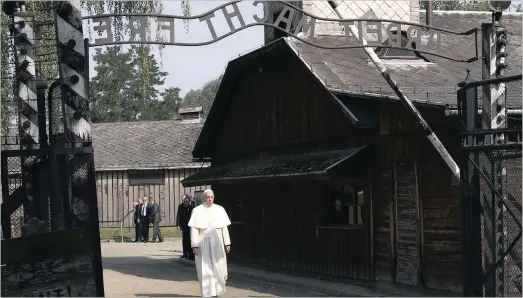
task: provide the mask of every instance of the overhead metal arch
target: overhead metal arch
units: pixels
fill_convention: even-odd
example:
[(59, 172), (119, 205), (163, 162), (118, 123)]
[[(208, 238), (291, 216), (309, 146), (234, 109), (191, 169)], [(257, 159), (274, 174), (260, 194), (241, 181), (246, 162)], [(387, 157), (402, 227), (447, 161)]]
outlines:
[[(107, 33), (105, 38), (95, 39), (94, 43), (90, 43), (88, 47), (94, 47), (112, 45), (137, 44), (148, 44), (182, 46), (203, 46), (215, 43), (245, 29), (256, 26), (265, 26), (279, 30), (306, 44), (323, 49), (341, 49), (364, 48), (370, 45), (375, 47), (406, 50), (435, 56), (456, 62), (470, 63), (478, 60), (478, 50), (474, 57), (459, 58), (437, 53), (441, 46), (441, 33), (465, 36), (476, 34), (481, 29), (475, 28), (460, 32), (417, 23), (385, 19), (369, 18), (347, 19), (335, 19), (316, 16), (286, 2), (278, 1), (286, 6), (282, 11), (274, 23), (268, 23), (265, 15), (261, 17), (254, 15), (255, 23), (245, 24), (242, 14), (237, 5), (240, 1), (236, 0), (219, 6), (202, 14), (191, 16), (185, 16), (161, 14), (133, 13), (104, 14), (82, 17), (88, 19), (101, 24), (94, 27), (95, 31)], [(378, 40), (372, 45), (370, 40), (366, 45), (361, 43), (336, 46), (328, 46), (319, 44), (296, 35), (301, 29), (313, 38), (315, 26), (318, 20), (338, 23), (343, 26), (356, 25), (361, 28), (365, 22), (372, 22), (389, 23), (387, 30), (402, 25), (410, 26), (408, 32), (417, 46), (412, 48), (412, 43), (407, 43), (407, 47), (403, 47), (399, 44), (383, 44), (383, 40)], [(208, 22), (207, 23), (212, 39), (207, 41), (199, 42), (176, 42), (174, 36), (174, 20), (197, 20)], [(159, 23), (169, 23), (169, 26), (161, 25), (160, 29), (170, 31), (170, 41), (158, 40), (146, 40), (145, 28), (145, 18), (156, 18)], [(112, 18), (128, 18), (128, 25), (132, 35), (128, 40), (114, 40), (110, 20)], [(217, 10), (222, 10), (230, 28), (230, 32), (220, 36), (216, 35), (211, 20)], [(293, 31), (288, 25), (285, 29), (274, 24), (282, 22), (290, 24), (292, 16), (296, 13), (301, 13), (302, 17)], [(429, 40), (427, 46), (435, 49), (423, 49), (421, 45), (421, 36), (419, 32), (423, 28), (429, 32)], [(236, 29), (231, 19), (237, 17), (241, 25)], [(252, 5), (265, 4), (266, 2), (254, 1)], [(226, 10), (227, 6), (232, 6), (233, 12), (231, 13)], [(345, 29), (348, 42), (350, 31)], [(140, 21), (139, 26), (134, 26), (135, 21)], [(135, 40), (136, 35), (140, 35), (140, 40)], [(477, 50), (477, 38), (475, 46)], [(289, 12), (288, 17), (284, 15)]]

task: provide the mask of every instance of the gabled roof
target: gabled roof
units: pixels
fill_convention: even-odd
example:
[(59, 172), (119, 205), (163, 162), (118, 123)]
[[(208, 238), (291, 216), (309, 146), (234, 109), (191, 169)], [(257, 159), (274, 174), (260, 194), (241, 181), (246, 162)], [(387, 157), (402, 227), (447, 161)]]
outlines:
[[(363, 49), (359, 48), (333, 50), (314, 47), (292, 38), (288, 38), (289, 43), (299, 56), (324, 83), (328, 89), (355, 94), (395, 97), (395, 94), (369, 59)], [(393, 76), (408, 97), (413, 101), (425, 101), (430, 104), (456, 106), (456, 99), (457, 83), (464, 80), (467, 74), (466, 68), (472, 70), (468, 81), (481, 79), (481, 60), (471, 63), (461, 63), (430, 55), (423, 54), (431, 63), (420, 61), (416, 63), (408, 60), (385, 64)], [(491, 12), (460, 12), (433, 11), (433, 26), (456, 31), (464, 31), (480, 27), (482, 22), (491, 22)], [(507, 48), (509, 68), (506, 75), (517, 74), (521, 73), (521, 62), (522, 58), (521, 39), (522, 13), (504, 13), (501, 22), (507, 28), (510, 38)], [(466, 37), (452, 34), (442, 33), (442, 48), (439, 53), (449, 57), (467, 59), (475, 56), (474, 35)], [(346, 43), (345, 36), (319, 36), (315, 38), (304, 37), (304, 39), (323, 46), (341, 46)], [(478, 33), (478, 44), (481, 45), (481, 37)], [(423, 12), (421, 23), (425, 22)], [(357, 44), (354, 39), (350, 44)]]
[(185, 123), (173, 120), (165, 121), (141, 121), (106, 123), (92, 123), (93, 139), (93, 146), (95, 154), (95, 167), (97, 171), (106, 170), (149, 169), (184, 168), (209, 166), (193, 160), (191, 152), (197, 138), (203, 125), (202, 123)]
[[(508, 56), (506, 59), (508, 66), (505, 76), (521, 74), (522, 68), (522, 20), (523, 14), (520, 12), (516, 13), (504, 12), (500, 22), (506, 28), (509, 35), (507, 49)], [(463, 31), (473, 28), (480, 27), (482, 23), (487, 23), (491, 22), (491, 12), (442, 11), (434, 11), (432, 21), (434, 26), (450, 30)], [(442, 67), (451, 72), (461, 81), (467, 76), (466, 68), (470, 69), (470, 74), (469, 81), (481, 80), (482, 68), (482, 64), (481, 60), (469, 64), (465, 63), (456, 63), (442, 58), (426, 55), (432, 60)], [(442, 45), (443, 54), (467, 56), (473, 56), (475, 49), (464, 42), (463, 37), (455, 35), (445, 35), (445, 41)], [(481, 33), (478, 33), (478, 52), (481, 56)], [(426, 15), (422, 10), (420, 22), (424, 24)]]
[[(232, 99), (230, 93), (238, 82), (243, 70), (245, 69), (258, 58), (271, 51), (279, 50), (281, 54), (288, 55), (289, 59), (297, 59), (297, 57), (287, 41), (282, 38), (230, 61), (227, 66), (212, 106), (210, 110), (204, 126), (193, 150), (193, 157), (198, 158), (207, 157), (205, 151), (215, 132), (221, 125), (223, 119), (232, 103)], [(345, 114), (356, 124), (357, 120), (345, 105), (336, 96), (332, 95), (331, 99), (338, 104)]]
[[(290, 50), (294, 55), (290, 56), (301, 60), (324, 87), (337, 95), (344, 94), (359, 98), (392, 99), (397, 100), (395, 94), (361, 48), (333, 50), (314, 47), (293, 38), (282, 38), (229, 62), (206, 122), (193, 150), (193, 157), (206, 157), (206, 150), (216, 129), (218, 129), (231, 103), (229, 94), (241, 75), (241, 71), (248, 66), (250, 62), (270, 51), (281, 49)], [(456, 105), (457, 84), (465, 79), (467, 67), (472, 72), (469, 80), (481, 78), (481, 60), (471, 63), (459, 63), (428, 55), (422, 55), (431, 62), (405, 60), (394, 63), (387, 63), (387, 67), (409, 99), (416, 104), (444, 107)], [(481, 26), (481, 22), (488, 22), (491, 16), (490, 12), (448, 12), (434, 11), (433, 26), (449, 29), (463, 31)], [(521, 13), (505, 13), (502, 21), (511, 37), (507, 48), (509, 69), (507, 75), (521, 72)], [(442, 54), (447, 56), (469, 58), (475, 56), (474, 37), (466, 39), (462, 36), (443, 33)], [(310, 41), (314, 44), (329, 46), (340, 46), (346, 43), (345, 37), (337, 36), (319, 36)], [(341, 100), (342, 96), (333, 96), (343, 108), (349, 111), (346, 115), (351, 116), (351, 108), (346, 100)], [(311, 39), (309, 36), (302, 39)]]
[[(97, 123), (92, 124), (95, 171), (119, 170), (161, 169), (178, 168), (197, 168), (210, 166), (208, 162), (201, 162), (193, 160), (191, 152), (203, 125), (202, 123), (187, 123), (175, 120), (165, 121), (144, 121)], [(9, 174), (16, 174), (20, 172), (20, 158), (10, 158)], [(14, 144), (18, 138), (18, 131), (14, 128), (7, 137), (2, 136), (2, 143), (6, 137), (9, 144)], [(19, 145), (2, 145), (2, 150), (20, 150)]]

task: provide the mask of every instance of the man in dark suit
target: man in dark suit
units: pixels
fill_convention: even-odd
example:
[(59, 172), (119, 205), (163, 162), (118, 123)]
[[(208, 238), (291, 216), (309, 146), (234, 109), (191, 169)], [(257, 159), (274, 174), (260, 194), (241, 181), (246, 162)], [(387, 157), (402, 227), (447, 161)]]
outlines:
[(142, 242), (148, 242), (149, 238), (149, 234), (150, 212), (149, 201), (148, 197), (144, 197), (143, 199), (143, 203), (141, 207), (140, 214), (140, 220), (142, 235)]
[(158, 238), (159, 242), (163, 242), (163, 238), (159, 227), (159, 223), (162, 221), (161, 212), (160, 206), (155, 202), (153, 198), (150, 199), (151, 208), (150, 217), (150, 221), (152, 222), (153, 228), (153, 233), (152, 242), (155, 243), (157, 238)]
[(134, 204), (135, 208), (134, 214), (135, 232), (135, 240), (132, 242), (137, 242), (142, 241), (142, 234), (141, 232), (142, 228), (140, 222), (140, 212), (142, 208), (143, 202), (142, 198), (141, 200), (140, 198), (137, 203), (136, 201)]
[(190, 231), (190, 227), (188, 225), (191, 216), (192, 210), (196, 207), (191, 202), (191, 198), (190, 194), (183, 195), (183, 202), (178, 207), (176, 220), (176, 224), (179, 230), (182, 230), (182, 237), (183, 257), (190, 260), (194, 260), (194, 254), (191, 247)]

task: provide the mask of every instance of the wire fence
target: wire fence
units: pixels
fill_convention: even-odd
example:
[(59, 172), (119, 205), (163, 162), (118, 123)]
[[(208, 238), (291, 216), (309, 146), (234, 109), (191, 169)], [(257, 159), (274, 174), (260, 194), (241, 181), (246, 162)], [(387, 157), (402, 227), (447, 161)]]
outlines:
[[(494, 81), (479, 82), (465, 87), (459, 92), (458, 99), (462, 104), (461, 119), (464, 127), (463, 140), (464, 157), (461, 165), (462, 173), (462, 180), (464, 239), (464, 250), (466, 263), (465, 286), (465, 296), (486, 296), (521, 297), (522, 267), (521, 253), (522, 239), (522, 180), (521, 114), (511, 114), (509, 109), (503, 108), (504, 104), (521, 111), (522, 98), (521, 87), (521, 75)], [(492, 94), (494, 111), (482, 108), (482, 100), (487, 92)]]

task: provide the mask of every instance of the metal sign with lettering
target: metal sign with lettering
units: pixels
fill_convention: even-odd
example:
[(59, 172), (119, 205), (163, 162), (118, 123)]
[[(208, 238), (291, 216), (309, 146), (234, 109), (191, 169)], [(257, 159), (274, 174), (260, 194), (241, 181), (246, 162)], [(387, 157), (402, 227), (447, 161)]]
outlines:
[[(465, 58), (451, 57), (438, 53), (441, 49), (443, 33), (466, 36), (478, 33), (478, 28), (474, 28), (464, 32), (457, 32), (441, 28), (415, 23), (392, 20), (377, 19), (374, 14), (366, 14), (365, 18), (353, 19), (335, 19), (319, 17), (313, 15), (285, 2), (277, 1), (285, 5), (273, 22), (269, 22), (269, 16), (263, 12), (269, 12), (268, 2), (256, 0), (251, 3), (255, 6), (263, 5), (263, 11), (261, 15), (256, 14), (252, 16), (255, 22), (247, 25), (237, 3), (242, 1), (233, 1), (217, 7), (203, 14), (189, 17), (172, 15), (133, 13), (95, 15), (84, 17), (84, 19), (91, 19), (95, 23), (94, 30), (105, 37), (95, 38), (90, 47), (120, 44), (152, 44), (186, 46), (199, 46), (211, 44), (242, 30), (255, 26), (268, 26), (283, 31), (300, 41), (319, 48), (330, 49), (362, 48), (368, 46), (378, 46), (384, 48), (403, 49), (436, 56), (459, 62), (471, 62), (477, 60), (479, 56)], [(318, 20), (338, 23), (345, 28), (355, 25), (359, 32), (375, 38), (367, 40), (367, 46), (354, 40), (349, 30), (344, 30), (346, 39), (345, 45), (339, 46), (327, 46), (316, 44), (310, 39), (305, 39), (297, 36), (298, 31), (314, 37), (316, 23)], [(195, 20), (205, 22), (209, 32), (210, 40), (199, 42), (185, 43), (176, 41), (175, 30), (176, 20)], [(126, 24), (130, 33), (127, 40), (114, 40), (114, 33), (111, 24), (113, 18), (121, 18), (126, 16), (127, 20)], [(158, 28), (153, 28), (166, 33), (168, 40), (154, 40), (147, 37), (148, 25), (147, 18), (154, 18)], [(230, 30), (228, 33), (218, 36), (214, 27), (215, 22), (226, 21)], [(395, 32), (399, 32), (406, 26), (406, 43), (395, 37)], [(296, 14), (301, 14), (301, 18), (296, 28), (292, 29), (291, 22)], [(422, 28), (429, 32), (423, 37), (427, 40), (425, 44), (422, 43)], [(233, 22), (235, 17), (240, 26), (235, 26)], [(284, 28), (277, 25), (284, 23)], [(222, 11), (218, 15), (216, 11)], [(389, 43), (384, 45), (385, 40)]]

